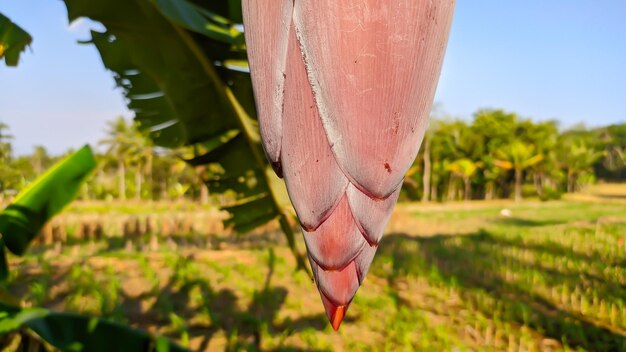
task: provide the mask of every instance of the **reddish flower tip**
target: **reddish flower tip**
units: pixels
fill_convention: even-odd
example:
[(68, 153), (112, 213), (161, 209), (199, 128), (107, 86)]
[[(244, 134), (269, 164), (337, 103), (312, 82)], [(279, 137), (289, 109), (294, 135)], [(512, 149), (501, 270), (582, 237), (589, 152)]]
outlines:
[(342, 322), (345, 315), (346, 307), (347, 306), (338, 306), (335, 311), (330, 321), (332, 326), (335, 331), (339, 331), (338, 330)]
[(347, 309), (348, 305), (337, 305), (332, 302), (322, 293), (322, 301), (324, 306), (330, 323), (334, 330), (337, 332), (345, 316)]

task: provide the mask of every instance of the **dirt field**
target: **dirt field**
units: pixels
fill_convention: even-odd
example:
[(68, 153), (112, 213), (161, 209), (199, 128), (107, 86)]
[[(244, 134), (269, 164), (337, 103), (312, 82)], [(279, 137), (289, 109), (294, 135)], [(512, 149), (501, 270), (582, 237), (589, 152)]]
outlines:
[[(597, 186), (582, 194), (551, 202), (529, 201), (517, 204), (508, 201), (435, 204), (401, 204), (395, 213), (367, 279), (359, 291), (338, 334), (327, 323), (317, 291), (307, 273), (295, 270), (294, 260), (273, 224), (251, 235), (237, 236), (217, 227), (190, 226), (181, 233), (146, 230), (124, 235), (124, 226), (107, 225), (111, 228), (97, 236), (76, 236), (75, 230), (67, 230), (65, 241), (52, 240), (35, 246), (25, 258), (10, 258), (13, 271), (9, 287), (12, 292), (27, 298), (28, 304), (105, 316), (170, 337), (195, 350), (453, 350), (496, 350), (521, 351), (584, 350), (597, 351), (626, 349), (626, 269), (626, 186)], [(152, 215), (156, 220), (172, 215), (167, 206), (130, 212), (120, 205), (110, 209), (98, 204), (78, 204), (65, 215), (66, 224), (84, 217), (106, 221), (127, 216)], [(182, 219), (194, 213), (199, 224), (206, 209), (176, 208)], [(105, 209), (117, 215), (107, 218)]]

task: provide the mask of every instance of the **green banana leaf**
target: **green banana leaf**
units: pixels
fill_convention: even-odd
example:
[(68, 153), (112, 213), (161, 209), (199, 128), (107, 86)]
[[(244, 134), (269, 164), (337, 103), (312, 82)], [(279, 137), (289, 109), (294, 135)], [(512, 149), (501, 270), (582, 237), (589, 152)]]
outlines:
[(0, 336), (6, 336), (12, 333), (23, 333), (23, 329), (28, 329), (52, 346), (62, 351), (108, 352), (112, 351), (127, 352), (182, 352), (188, 350), (177, 345), (162, 337), (155, 337), (142, 330), (134, 329), (124, 325), (102, 319), (89, 317), (70, 313), (59, 313), (40, 308), (21, 308), (0, 303)]
[(171, 21), (179, 25), (204, 35), (212, 39), (241, 46), (244, 45), (244, 40), (243, 33), (236, 29), (231, 21), (215, 12), (202, 7), (192, 2), (184, 0), (155, 0), (163, 14)]
[(0, 13), (0, 60), (4, 59), (7, 66), (17, 66), (20, 55), (32, 42), (32, 37), (25, 31), (14, 23), (8, 18)]
[(57, 214), (69, 203), (75, 198), (82, 184), (96, 166), (96, 161), (89, 146), (85, 146), (52, 167), (18, 195), (11, 204), (4, 209), (0, 214), (0, 279), (6, 278), (7, 268), (4, 250), (5, 245), (13, 254), (22, 255), (30, 243), (39, 233), (47, 221)]
[(193, 165), (206, 165), (203, 178), (213, 194), (229, 193), (236, 196), (236, 203), (223, 208), (232, 215), (226, 223), (242, 234), (273, 220), (278, 220), (297, 259), (299, 268), (305, 268), (304, 259), (295, 247), (294, 234), (289, 220), (293, 217), (284, 185), (273, 173), (264, 155), (260, 139), (251, 83), (247, 67), (246, 54), (239, 22), (241, 18), (240, 1), (135, 0), (65, 0), (70, 21), (85, 16), (104, 25), (106, 32), (93, 32), (90, 42), (96, 46), (106, 67), (113, 72), (116, 83), (123, 91), (140, 127), (147, 131), (157, 145), (170, 148), (185, 147), (190, 151), (183, 158)]

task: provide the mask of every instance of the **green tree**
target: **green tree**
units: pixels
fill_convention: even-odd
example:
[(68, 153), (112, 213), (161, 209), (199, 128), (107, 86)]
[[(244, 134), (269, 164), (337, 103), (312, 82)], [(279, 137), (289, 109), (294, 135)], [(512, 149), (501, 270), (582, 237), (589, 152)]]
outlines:
[(564, 141), (560, 157), (567, 171), (567, 192), (575, 192), (579, 186), (578, 181), (581, 176), (593, 174), (593, 164), (604, 156), (604, 151), (597, 151), (590, 147), (582, 140), (578, 140), (574, 141)]
[(11, 142), (15, 137), (8, 132), (9, 128), (7, 124), (0, 122), (0, 163), (4, 164), (9, 162), (11, 158), (12, 154), (12, 147)]
[(10, 164), (12, 160), (12, 146), (11, 142), (14, 137), (8, 132), (9, 128), (7, 124), (0, 122), (0, 200), (4, 199), (5, 192), (13, 186), (16, 173)]
[(597, 142), (594, 149), (599, 150), (604, 150), (604, 157), (598, 160), (594, 165), (594, 172), (597, 176), (613, 182), (626, 180), (626, 123), (619, 125), (612, 125), (602, 128), (598, 131), (598, 135), (595, 139)]
[(484, 199), (489, 200), (495, 199), (498, 194), (498, 187), (503, 181), (503, 173), (505, 172), (502, 167), (498, 166), (498, 162), (496, 158), (489, 154), (484, 155), (481, 161), (482, 169), (482, 175), (484, 191)]
[(530, 144), (525, 143), (519, 140), (514, 140), (512, 143), (496, 151), (496, 155), (499, 159), (495, 161), (497, 165), (504, 169), (514, 171), (515, 185), (515, 201), (522, 201), (522, 188), (524, 171), (540, 162), (544, 157), (541, 153), (536, 153), (535, 146)]
[(135, 199), (139, 200), (142, 198), (142, 194), (144, 187), (144, 182), (148, 182), (148, 189), (151, 185), (152, 181), (153, 157), (154, 153), (153, 144), (146, 133), (140, 130), (137, 123), (133, 123), (128, 126), (127, 139), (126, 141), (127, 145), (125, 152), (128, 163), (134, 167), (134, 180)]
[[(431, 200), (431, 195), (432, 165), (431, 149), (434, 136), (439, 127), (439, 120), (441, 120), (442, 112), (442, 106), (438, 103), (434, 103), (431, 109), (431, 115), (429, 121), (429, 125), (425, 133), (421, 149), (418, 155), (421, 155), (421, 160), (423, 164), (422, 173), (422, 193), (421, 202), (427, 202)], [(420, 160), (419, 156), (417, 160)]]
[(455, 120), (451, 121), (440, 121), (438, 128), (438, 143), (442, 144), (438, 147), (438, 158), (445, 161), (442, 170), (447, 172), (448, 181), (447, 194), (446, 199), (451, 200), (456, 198), (459, 180), (463, 182), (464, 198), (471, 197), (471, 184), (470, 179), (475, 173), (477, 169), (473, 169), (470, 176), (466, 177), (466, 173), (471, 169), (470, 164), (475, 166), (482, 153), (483, 147), (479, 135), (473, 133), (469, 125), (465, 122), (461, 120)]
[(31, 161), (33, 165), (34, 170), (37, 176), (41, 175), (48, 166), (51, 161), (51, 158), (48, 153), (46, 148), (41, 145), (36, 145), (31, 156)]
[(132, 143), (134, 136), (131, 125), (127, 122), (125, 118), (120, 116), (113, 121), (109, 122), (106, 131), (107, 137), (99, 142), (101, 144), (107, 147), (106, 153), (115, 160), (117, 164), (118, 180), (118, 195), (119, 199), (124, 200), (126, 199), (126, 178), (127, 156), (132, 147)]
[(472, 198), (471, 191), (471, 179), (475, 174), (478, 169), (480, 164), (471, 160), (466, 158), (461, 158), (463, 159), (458, 159), (447, 165), (447, 169), (455, 175), (459, 177), (463, 180), (464, 188), (464, 200), (469, 200)]
[(554, 179), (558, 179), (560, 171), (557, 158), (555, 151), (558, 143), (558, 126), (556, 121), (548, 121), (537, 123), (527, 120), (524, 127), (525, 128), (524, 137), (525, 140), (535, 146), (537, 154), (543, 155), (543, 159), (533, 165), (530, 169), (532, 171), (533, 181), (537, 194), (542, 197), (547, 183)]
[(481, 154), (484, 155), (499, 149), (508, 144), (513, 140), (518, 132), (519, 119), (516, 113), (508, 112), (501, 109), (481, 109), (476, 112), (470, 128), (473, 134), (479, 139), (479, 143), (482, 147)]

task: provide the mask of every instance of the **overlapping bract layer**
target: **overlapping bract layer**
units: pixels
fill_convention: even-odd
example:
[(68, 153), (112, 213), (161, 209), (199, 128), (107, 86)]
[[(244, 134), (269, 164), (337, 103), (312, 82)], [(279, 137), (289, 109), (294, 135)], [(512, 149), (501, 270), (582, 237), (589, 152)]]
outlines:
[(331, 324), (337, 329), (368, 270), (398, 197), (403, 177), (415, 158), (423, 137), (443, 58), (455, 0), (428, 0), (400, 1), (376, 0), (243, 0), (245, 32), (264, 148), (275, 170), (284, 177), (291, 200), (300, 220), (314, 276)]

